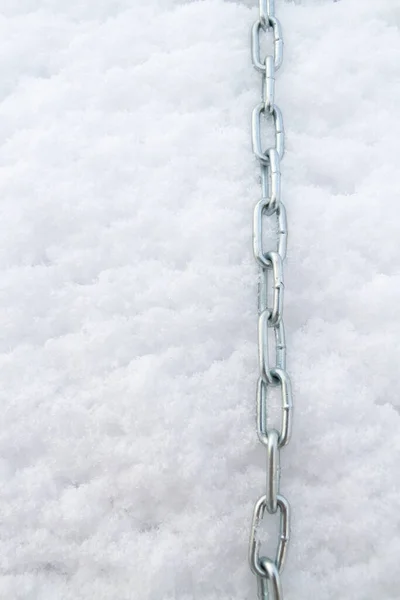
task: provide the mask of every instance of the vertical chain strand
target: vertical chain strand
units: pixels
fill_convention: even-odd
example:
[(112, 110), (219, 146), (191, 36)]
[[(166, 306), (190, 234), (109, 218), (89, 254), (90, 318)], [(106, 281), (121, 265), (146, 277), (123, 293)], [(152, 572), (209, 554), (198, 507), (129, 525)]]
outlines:
[[(258, 335), (259, 375), (257, 383), (257, 434), (267, 453), (266, 468), (266, 492), (255, 503), (251, 528), (249, 550), (249, 563), (252, 571), (257, 578), (258, 596), (260, 600), (283, 600), (281, 576), (290, 536), (290, 504), (280, 492), (280, 451), (291, 439), (293, 404), (290, 378), (286, 370), (286, 344), (283, 317), (284, 261), (286, 254), (288, 232), (286, 210), (281, 198), (281, 173), (280, 166), (284, 153), (284, 128), (282, 114), (275, 101), (275, 89), (276, 71), (280, 68), (283, 58), (283, 39), (281, 25), (275, 14), (275, 0), (259, 0), (259, 17), (251, 29), (251, 54), (254, 68), (262, 74), (261, 89), (261, 102), (256, 105), (252, 114), (252, 148), (261, 168), (261, 197), (255, 206), (253, 216), (253, 252), (259, 268), (258, 301)], [(265, 514), (280, 514), (280, 533), (276, 554), (274, 559), (262, 555), (257, 529)], [(282, 417), (280, 429), (269, 427), (269, 396), (268, 391), (269, 387), (280, 388)], [(264, 250), (266, 227), (266, 222), (273, 217), (277, 236), (276, 249)], [(273, 33), (273, 55), (261, 56), (261, 35)], [(265, 124), (272, 127), (274, 146), (264, 147), (262, 129)], [(274, 332), (275, 343), (274, 360), (270, 360), (269, 340), (271, 328)]]
[(259, 0), (259, 4), (260, 20), (263, 24), (267, 24), (270, 17), (274, 17), (275, 15), (275, 0)]

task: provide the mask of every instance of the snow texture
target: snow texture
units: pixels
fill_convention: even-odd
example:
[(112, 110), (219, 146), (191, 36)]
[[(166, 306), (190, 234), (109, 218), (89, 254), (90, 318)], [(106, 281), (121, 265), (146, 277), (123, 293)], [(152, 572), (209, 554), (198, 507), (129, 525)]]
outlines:
[[(260, 78), (250, 63), (249, 30), (257, 15), (257, 2), (149, 0), (0, 0), (0, 263), (1, 267), (0, 600), (249, 600), (256, 597), (256, 583), (246, 560), (253, 502), (265, 491), (265, 454), (255, 431), (255, 394), (257, 374), (257, 268), (252, 255), (252, 212), (260, 194), (257, 165), (250, 145), (250, 113), (259, 100)], [(307, 0), (276, 5), (285, 33), (285, 59), (277, 81), (277, 99), (285, 118), (287, 151), (282, 165), (284, 201), (287, 207), (290, 231), (286, 276), (285, 311), (289, 370), (293, 383), (295, 407), (292, 443), (283, 450), (281, 490), (292, 504), (292, 539), (283, 576), (285, 600), (400, 600), (400, 474), (400, 404), (397, 375), (400, 356), (399, 183), (400, 129), (400, 4), (398, 0)], [(273, 554), (277, 539), (275, 518), (267, 517), (265, 551)]]

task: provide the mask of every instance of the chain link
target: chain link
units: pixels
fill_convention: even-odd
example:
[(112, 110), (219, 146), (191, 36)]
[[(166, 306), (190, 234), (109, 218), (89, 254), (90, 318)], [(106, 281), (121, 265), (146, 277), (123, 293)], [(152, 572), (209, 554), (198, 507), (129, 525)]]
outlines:
[(265, 112), (271, 112), (275, 104), (275, 69), (274, 58), (271, 56), (267, 56), (265, 60), (265, 76), (262, 80), (262, 92), (261, 96), (265, 107)]
[(279, 108), (274, 104), (270, 111), (266, 111), (264, 102), (262, 102), (253, 109), (252, 124), (252, 131), (253, 151), (261, 164), (266, 166), (270, 165), (270, 147), (263, 152), (261, 137), (261, 117), (263, 114), (268, 121), (268, 117), (272, 116), (274, 124), (275, 142), (275, 149), (277, 157), (276, 160), (275, 168), (279, 168), (279, 163), (283, 156), (284, 152), (284, 131), (282, 114)]
[(265, 60), (261, 61), (261, 31), (266, 32), (271, 29), (273, 34), (274, 60), (275, 70), (278, 70), (282, 64), (283, 60), (283, 46), (282, 31), (280, 23), (274, 16), (267, 16), (265, 20), (261, 16), (254, 24), (252, 30), (252, 57), (253, 63), (256, 69), (262, 72), (266, 71)]
[[(255, 258), (259, 266), (258, 319), (259, 375), (257, 385), (257, 431), (260, 442), (265, 446), (267, 454), (266, 493), (257, 500), (254, 508), (249, 547), (249, 561), (252, 572), (257, 576), (259, 600), (283, 600), (283, 595), (280, 574), (284, 566), (290, 534), (290, 506), (287, 500), (280, 492), (280, 451), (290, 440), (292, 425), (293, 404), (290, 378), (286, 370), (286, 347), (283, 311), (284, 278), (283, 263), (286, 256), (288, 232), (286, 210), (281, 198), (281, 177), (280, 164), (284, 154), (284, 130), (282, 114), (275, 101), (275, 76), (283, 61), (283, 40), (281, 24), (275, 15), (275, 0), (259, 0), (259, 17), (251, 29), (251, 54), (254, 67), (262, 74), (261, 91), (261, 102), (255, 106), (252, 115), (252, 148), (261, 168), (261, 199), (255, 204), (253, 219), (253, 249)], [(260, 542), (257, 531), (260, 523), (264, 517), (265, 511), (270, 514), (280, 514), (280, 533), (275, 559), (260, 555)], [(282, 418), (279, 430), (268, 426), (268, 390), (272, 387), (280, 389)], [(268, 220), (273, 217), (277, 235), (276, 248), (272, 250), (264, 249), (266, 234), (270, 228)], [(268, 54), (262, 59), (261, 36), (272, 34), (273, 55)], [(263, 127), (273, 124), (274, 147), (263, 143)], [(275, 342), (274, 356), (270, 363), (270, 333), (273, 329)]]
[[(260, 544), (257, 535), (257, 529), (260, 522), (263, 518), (267, 507), (267, 496), (265, 495), (260, 497), (256, 503), (253, 514), (252, 531), (250, 540), (249, 559), (250, 565), (253, 572), (261, 577), (265, 577), (265, 572), (259, 556)], [(277, 508), (280, 512), (280, 535), (274, 562), (280, 574), (282, 571), (286, 557), (287, 547), (290, 531), (289, 525), (290, 507), (288, 502), (284, 496), (277, 494)]]
[[(283, 600), (283, 595), (279, 572), (275, 563), (269, 559), (264, 557), (259, 560), (265, 573), (265, 577), (258, 577), (258, 583), (259, 597), (264, 599), (265, 598), (269, 600)], [(270, 589), (272, 592), (270, 595)]]

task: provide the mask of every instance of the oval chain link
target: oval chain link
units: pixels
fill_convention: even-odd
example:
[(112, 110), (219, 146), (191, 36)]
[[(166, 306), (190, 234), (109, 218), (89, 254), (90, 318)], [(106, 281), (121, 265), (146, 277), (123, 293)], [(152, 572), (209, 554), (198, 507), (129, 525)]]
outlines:
[[(280, 574), (284, 566), (290, 534), (290, 506), (286, 498), (280, 494), (280, 451), (291, 439), (293, 404), (290, 378), (286, 370), (286, 347), (283, 308), (284, 279), (283, 262), (286, 256), (288, 231), (286, 210), (281, 198), (281, 175), (280, 164), (285, 151), (283, 116), (275, 100), (275, 84), (276, 72), (283, 62), (283, 40), (281, 24), (275, 15), (275, 0), (259, 0), (259, 17), (251, 29), (251, 54), (254, 67), (262, 73), (261, 92), (261, 102), (256, 105), (252, 114), (252, 148), (261, 168), (261, 198), (255, 205), (253, 217), (253, 249), (255, 258), (259, 266), (258, 319), (259, 375), (257, 385), (257, 431), (260, 442), (265, 446), (267, 454), (266, 493), (257, 500), (254, 508), (249, 547), (249, 561), (252, 572), (257, 576), (259, 600), (283, 600), (283, 595)], [(280, 513), (280, 533), (275, 559), (260, 555), (260, 544), (257, 531), (266, 511), (270, 514)], [(279, 430), (268, 427), (268, 390), (272, 387), (280, 387), (282, 419)], [(266, 235), (271, 228), (268, 221), (272, 217), (277, 235), (275, 250), (264, 249)], [(273, 33), (273, 55), (268, 54), (262, 59), (261, 36)], [(263, 128), (273, 123), (274, 147), (263, 143)], [(274, 332), (275, 348), (270, 362), (270, 329)]]
[(270, 163), (270, 159), (269, 155), (270, 147), (263, 152), (261, 138), (261, 116), (263, 115), (267, 117), (272, 115), (274, 124), (275, 136), (275, 148), (281, 160), (284, 153), (284, 130), (282, 113), (276, 104), (273, 105), (269, 112), (266, 112), (265, 107), (265, 103), (261, 102), (253, 109), (252, 126), (252, 130), (253, 150), (256, 156), (262, 165), (268, 166)]
[[(257, 534), (258, 528), (267, 507), (267, 496), (265, 495), (259, 498), (256, 503), (254, 508), (249, 553), (249, 560), (250, 566), (254, 574), (264, 577), (265, 573), (261, 563), (261, 559), (259, 555), (260, 549), (260, 542)], [(290, 507), (288, 502), (285, 497), (281, 495), (277, 495), (277, 506), (280, 512), (280, 534), (274, 562), (280, 574), (283, 569), (290, 535)]]
[(288, 375), (285, 370), (277, 368), (271, 368), (270, 375), (274, 380), (274, 384), (270, 384), (260, 376), (257, 383), (257, 431), (260, 442), (268, 447), (267, 406), (268, 395), (267, 392), (269, 386), (278, 384), (281, 391), (281, 402), (282, 418), (281, 429), (279, 439), (279, 448), (287, 445), (290, 439), (292, 427), (292, 413), (293, 405), (291, 389), (291, 383)]
[(265, 32), (269, 29), (272, 29), (273, 36), (274, 56), (274, 60), (275, 70), (278, 70), (282, 64), (283, 60), (283, 43), (281, 26), (279, 21), (273, 16), (269, 16), (264, 20), (260, 17), (254, 24), (252, 30), (252, 58), (254, 66), (258, 71), (265, 72), (265, 63), (261, 59), (261, 31)]

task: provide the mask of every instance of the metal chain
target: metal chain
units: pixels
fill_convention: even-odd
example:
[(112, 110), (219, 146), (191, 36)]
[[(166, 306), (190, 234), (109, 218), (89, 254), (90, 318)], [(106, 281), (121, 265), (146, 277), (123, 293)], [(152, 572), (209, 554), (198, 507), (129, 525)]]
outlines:
[[(259, 17), (252, 27), (251, 38), (252, 61), (254, 66), (262, 75), (261, 101), (254, 109), (252, 115), (252, 147), (261, 169), (261, 197), (254, 210), (253, 248), (255, 257), (260, 269), (258, 300), (259, 377), (257, 384), (257, 431), (259, 439), (266, 448), (267, 456), (266, 492), (256, 502), (252, 521), (249, 550), (249, 560), (251, 569), (257, 578), (259, 600), (283, 600), (283, 595), (280, 575), (284, 566), (290, 533), (290, 506), (287, 500), (280, 492), (280, 451), (289, 441), (291, 433), (293, 405), (290, 379), (286, 371), (286, 348), (283, 318), (283, 297), (284, 289), (283, 262), (286, 256), (287, 240), (287, 224), (286, 211), (281, 199), (281, 182), (280, 163), (284, 153), (284, 131), (282, 114), (275, 102), (275, 74), (283, 62), (283, 42), (281, 25), (275, 14), (275, 0), (259, 0)], [(260, 542), (257, 531), (266, 511), (271, 514), (279, 513), (280, 523), (280, 535), (275, 559), (260, 556)], [(270, 387), (280, 387), (282, 415), (280, 430), (268, 427), (267, 414), (268, 392)], [(266, 251), (263, 246), (266, 220), (273, 217), (277, 220), (277, 245), (275, 250)], [(262, 138), (262, 125), (263, 121), (272, 122), (275, 146), (264, 148)], [(261, 57), (261, 35), (272, 35), (274, 54)], [(273, 329), (275, 344), (274, 360), (270, 364), (269, 353), (269, 337)]]

